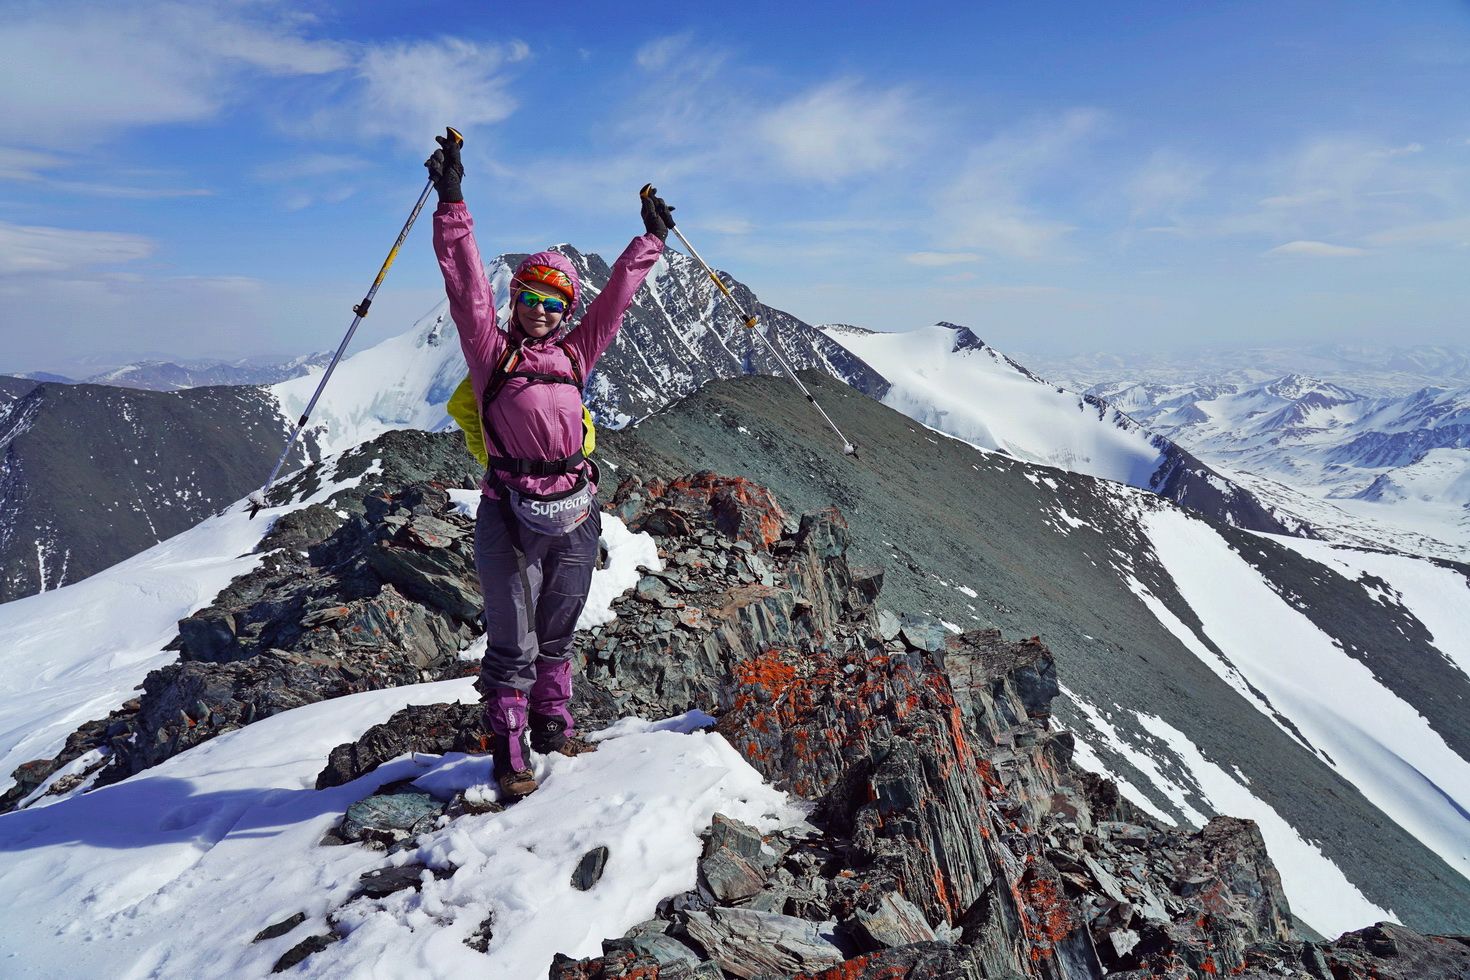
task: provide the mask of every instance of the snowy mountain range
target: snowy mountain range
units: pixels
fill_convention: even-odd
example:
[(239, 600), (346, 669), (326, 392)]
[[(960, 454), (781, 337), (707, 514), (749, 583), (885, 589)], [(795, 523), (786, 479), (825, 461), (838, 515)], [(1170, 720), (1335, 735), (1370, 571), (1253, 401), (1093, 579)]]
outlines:
[(1470, 346), (1426, 345), (1403, 347), (1328, 344), (1299, 347), (1210, 348), (1170, 352), (1127, 352), (1105, 351), (1059, 357), (1035, 352), (1012, 352), (1040, 375), (1079, 392), (1097, 384), (1116, 382), (1207, 385), (1222, 384), (1251, 387), (1293, 374), (1306, 375), (1372, 397), (1403, 396), (1426, 387), (1457, 388), (1470, 386)]
[(281, 451), (287, 427), (275, 402), (262, 389), (226, 386), (159, 392), (100, 385), (68, 385), (0, 377), (0, 602), (76, 582), (193, 526), (265, 474)]
[[(720, 304), (720, 293), (694, 260), (673, 250), (662, 254), (637, 294), (614, 344), (604, 355), (586, 386), (585, 399), (601, 426), (618, 428), (676, 402), (713, 379), (781, 371), (757, 338)], [(389, 429), (407, 426), (435, 430), (452, 425), (444, 405), (467, 372), (454, 326), (442, 302), (400, 335), (354, 355), (340, 365), (313, 416), (311, 430), (326, 453), (348, 448)], [(881, 394), (887, 385), (882, 376), (811, 326), (778, 310), (762, 306), (747, 287), (727, 277), (726, 281), (743, 304), (760, 310), (768, 335), (796, 369), (821, 368), (866, 393)], [(587, 302), (601, 291), (612, 271), (601, 257), (562, 244), (554, 247), (576, 266)], [(298, 418), (316, 387), (319, 371), (272, 387), (285, 418)], [(490, 262), (486, 270), (500, 303), (500, 323), (507, 323), (510, 272), (525, 256), (507, 253)]]
[(149, 359), (135, 361), (89, 374), (77, 379), (49, 372), (30, 372), (14, 375), (21, 379), (57, 383), (85, 383), (163, 391), (172, 391), (204, 386), (272, 384), (302, 375), (312, 368), (324, 368), (331, 358), (331, 352), (321, 352), (282, 359), (249, 358), (226, 361), (204, 359), (180, 361)]
[[(192, 388), (165, 398), (113, 388), (102, 402), (89, 396), (87, 388), (14, 381), (13, 390), (27, 390), (26, 419), (77, 435), (62, 439), (0, 440), (10, 464), (0, 479), (0, 526), (13, 529), (0, 542), (11, 598), (85, 576), (179, 530), (253, 488), (274, 462), (269, 444), (300, 417), (320, 381), (321, 366), (270, 387)], [(762, 328), (793, 368), (818, 370), (982, 447), (1143, 487), (1244, 527), (1270, 531), (1300, 530), (1302, 522), (1284, 524), (1228, 479), (1099, 401), (1056, 390), (957, 325), (941, 325), (906, 336), (817, 328), (760, 303), (744, 285), (726, 278), (744, 306), (761, 310)], [(712, 380), (782, 370), (751, 330), (721, 305), (716, 287), (693, 260), (675, 251), (661, 257), (631, 307), (619, 336), (587, 383), (586, 399), (603, 428), (620, 427), (684, 399)], [(388, 430), (407, 427), (434, 431), (451, 425), (444, 405), (466, 371), (453, 325), (440, 303), (399, 335), (344, 359), (314, 411), (305, 441), (307, 453), (340, 452)], [(184, 509), (139, 498), (127, 504), (80, 491), (76, 476), (54, 474), (56, 456), (45, 447), (68, 446), (84, 439), (70, 454), (83, 454), (103, 471), (129, 474), (150, 487), (188, 486), (195, 495)], [(180, 413), (227, 390), (247, 423), (236, 432), (228, 417), (204, 413), (191, 425)], [(589, 297), (599, 291), (611, 271), (600, 257), (559, 246), (577, 267)], [(501, 297), (519, 255), (495, 259), (486, 270)], [(944, 377), (943, 405), (924, 401), (925, 374)], [(193, 479), (200, 458), (224, 459), (207, 480)], [(170, 425), (138, 425), (128, 418), (149, 418), (167, 404)], [(167, 440), (177, 437), (182, 449), (169, 453)]]
[[(942, 322), (934, 326), (900, 333), (881, 333), (847, 325), (829, 325), (824, 331), (875, 368), (890, 385), (880, 400), (926, 426), (976, 446), (1025, 460), (1147, 489), (1219, 519), (1250, 529), (1287, 533), (1288, 528), (1273, 517), (1251, 495), (1166, 438), (1148, 430), (1104, 401), (1058, 388), (985, 343), (964, 326)], [(1296, 530), (1311, 533), (1298, 523)]]
[[(822, 423), (789, 381), (757, 376), (714, 382), (681, 403), (603, 439), (608, 469), (649, 492), (675, 474), (712, 469), (758, 480), (793, 510), (842, 509), (856, 558), (880, 565), (893, 630), (923, 637), (926, 616), (942, 634), (995, 625), (1011, 635), (1041, 634), (1054, 651), (1063, 692), (1056, 714), (1073, 734), (1077, 762), (1113, 777), (1126, 800), (1164, 825), (1198, 826), (1216, 812), (1254, 819), (1298, 920), (1326, 936), (1391, 917), (1428, 932), (1470, 930), (1470, 761), (1470, 647), (1470, 568), (1246, 531), (1193, 514), (1154, 493), (950, 440), (816, 372), (806, 374), (815, 395), (862, 450), (856, 460), (834, 451)], [(453, 794), (485, 776), (473, 757), (413, 754), (336, 790), (309, 789), (329, 747), (352, 741), (402, 706), (468, 698), (465, 682), (413, 683), (298, 705), (301, 681), (282, 688), (257, 674), (328, 670), (333, 659), (276, 649), (207, 661), (200, 631), (174, 642), (180, 619), (201, 625), (246, 602), (233, 627), (246, 639), (260, 611), (336, 635), (337, 607), (302, 574), (299, 594), (262, 594), (269, 573), (290, 590), (294, 565), (356, 541), (344, 503), (312, 508), (361, 482), (397, 483), (439, 451), (429, 436), (393, 432), (290, 479), (264, 522), (250, 522), (236, 507), (88, 581), (0, 606), (0, 752), (33, 813), (0, 817), (1, 883), (34, 897), (4, 928), (32, 933), (75, 925), (95, 940), (66, 956), (198, 965), (198, 937), (216, 922), (232, 940), (210, 955), (257, 970), (301, 937), (257, 948), (251, 932), (295, 912), (339, 941), (307, 962), (313, 975), (442, 940), (459, 964), (468, 930), (492, 909), (508, 924), (535, 906), (548, 931), (533, 947), (587, 952), (583, 924), (614, 935), (631, 924), (561, 886), (530, 899), (501, 887), (481, 854), (510, 860), (522, 821), (541, 814), (529, 883), (561, 877), (591, 841), (583, 821), (518, 809), (432, 829), (388, 864), (417, 860), (454, 873), (442, 888), (424, 879), (434, 916), (413, 895), (338, 910), (362, 872), (382, 862), (370, 850), (317, 845), (344, 807), (388, 781), (419, 778), (422, 789)], [(593, 810), (614, 850), (639, 846), (629, 823), (638, 812), (700, 827), (712, 809), (749, 803), (735, 815), (770, 828), (794, 817), (733, 755), (672, 730), (661, 743), (634, 738), (585, 765), (548, 764), (550, 799), (570, 813), (622, 786), (621, 806)], [(118, 750), (159, 761), (88, 794)], [(641, 754), (682, 780), (643, 785), (617, 765)], [(421, 602), (385, 592), (347, 601), (348, 621), (365, 602), (422, 614)], [(661, 539), (666, 564), (696, 578), (717, 573), (687, 559), (676, 539)], [(578, 643), (585, 670), (609, 654), (590, 631)], [(626, 895), (633, 867), (608, 863), (609, 887)], [(529, 947), (497, 928), (486, 955)], [(32, 943), (25, 961), (44, 969), (60, 961)], [(756, 582), (739, 602), (765, 601), (772, 591)], [(237, 889), (240, 868), (258, 868), (246, 896)], [(690, 659), (659, 657), (658, 677)], [(655, 582), (640, 579), (638, 590), (662, 602)], [(245, 697), (261, 699), (248, 716), (234, 710)], [(646, 723), (627, 721), (619, 732), (649, 733)], [(786, 630), (770, 612), (752, 620)], [(660, 644), (659, 633), (621, 643)], [(39, 764), (61, 751), (61, 767)]]
[(1087, 391), (1247, 483), (1268, 499), (1273, 494), (1259, 482), (1265, 479), (1317, 497), (1349, 518), (1334, 518), (1326, 507), (1295, 507), (1298, 514), (1317, 526), (1350, 526), (1381, 525), (1390, 532), (1377, 534), (1380, 544), (1411, 545), (1427, 553), (1462, 558), (1470, 554), (1470, 388), (1425, 388), (1395, 396), (1372, 396), (1301, 374), (1291, 374), (1262, 383), (1247, 385), (1219, 382), (1171, 384), (1124, 381), (1095, 384)]

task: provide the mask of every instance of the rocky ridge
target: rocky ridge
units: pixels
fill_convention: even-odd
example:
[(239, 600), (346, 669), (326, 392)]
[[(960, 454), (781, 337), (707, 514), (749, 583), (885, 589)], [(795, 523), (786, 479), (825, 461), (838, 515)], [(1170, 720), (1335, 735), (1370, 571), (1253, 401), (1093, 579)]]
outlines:
[[(632, 712), (655, 718), (701, 708), (718, 716), (718, 730), (768, 781), (811, 803), (809, 822), (765, 836), (722, 816), (711, 826), (694, 891), (666, 897), (655, 918), (607, 941), (599, 959), (551, 963), (553, 977), (1090, 977), (1113, 976), (1452, 977), (1470, 974), (1470, 944), (1383, 924), (1325, 944), (1296, 933), (1280, 881), (1254, 824), (1221, 816), (1197, 832), (1164, 828), (1120, 798), (1114, 786), (1071, 765), (1072, 739), (1050, 716), (1059, 689), (1054, 658), (1038, 637), (1010, 643), (995, 629), (962, 633), (881, 608), (882, 572), (850, 564), (851, 529), (835, 508), (793, 517), (759, 484), (706, 471), (670, 480), (627, 478), (608, 508), (657, 540), (664, 566), (614, 603), (617, 619), (578, 638), (579, 681), (574, 709), (585, 732)], [(451, 437), (436, 437), (356, 491), (278, 521), (262, 545), (268, 561), (180, 625), (180, 662), (150, 675), (138, 703), (79, 732), (74, 742), (107, 748), (111, 778), (121, 778), (220, 733), (299, 704), (362, 690), (462, 675), (474, 669), (457, 656), (477, 630), (468, 520), (451, 507), (443, 486), (464, 471)], [(474, 705), (408, 708), (326, 758), (318, 786), (343, 785), (406, 752), (475, 751), (483, 747)], [(459, 819), (487, 819), (463, 798), (441, 800), (399, 784), (351, 807), (325, 844), (413, 851)], [(347, 931), (330, 913), (325, 930), (297, 939), (306, 916), (263, 926), (259, 941), (284, 940), (278, 970), (329, 952)], [(413, 861), (366, 877), (349, 903), (370, 903), (456, 869)], [(590, 851), (576, 871), (576, 887), (595, 888), (608, 856)], [(495, 941), (489, 919), (470, 938), (483, 951)]]
[[(1221, 816), (1194, 833), (1162, 827), (1121, 799), (1113, 785), (1071, 765), (1071, 737), (1051, 721), (1050, 704), (1059, 691), (1054, 660), (1038, 638), (1009, 643), (994, 629), (954, 635), (936, 623), (880, 609), (881, 573), (848, 565), (849, 527), (835, 509), (790, 518), (764, 487), (706, 472), (671, 481), (625, 480), (609, 506), (632, 526), (655, 534), (666, 567), (615, 602), (616, 620), (578, 639), (579, 681), (574, 709), (585, 731), (632, 711), (649, 717), (715, 709), (719, 730), (768, 780), (813, 804), (808, 823), (767, 836), (719, 815), (709, 831), (695, 890), (664, 899), (655, 918), (605, 942), (601, 958), (552, 963), (552, 978), (889, 977), (1315, 976), (1322, 977), (1456, 976), (1470, 966), (1470, 946), (1383, 925), (1327, 945), (1298, 936), (1276, 872), (1254, 823)], [(411, 707), (332, 753), (317, 785), (342, 785), (407, 752), (466, 751), (479, 738), (473, 705)], [(416, 835), (437, 818), (435, 833), (472, 812), (460, 798), (436, 802), (400, 787), (390, 787), (347, 813), (333, 842), (413, 851)], [(293, 962), (341, 937), (334, 930), (299, 941), (287, 954)], [(588, 852), (575, 887), (594, 887), (608, 855)], [(423, 873), (455, 873), (410, 862), (399, 887), (417, 887)], [(486, 921), (470, 940), (489, 950), (494, 923)]]
[[(48, 793), (67, 793), (89, 778), (103, 786), (138, 772), (216, 736), (300, 705), (357, 692), (464, 675), (467, 669), (457, 654), (481, 630), (479, 589), (471, 554), (472, 521), (452, 512), (445, 486), (472, 486), (476, 466), (458, 434), (392, 432), (337, 460), (331, 478), (362, 477), (357, 486), (277, 519), (255, 550), (265, 555), (258, 569), (231, 582), (209, 606), (181, 620), (173, 645), (179, 660), (146, 676), (139, 696), (76, 731), (56, 758), (29, 761), (14, 772), (16, 783), (0, 800), (0, 813), (13, 808), (64, 765), (98, 748), (103, 752), (97, 765), (52, 784)], [(317, 492), (326, 476), (322, 467), (311, 467), (273, 489), (273, 504)]]

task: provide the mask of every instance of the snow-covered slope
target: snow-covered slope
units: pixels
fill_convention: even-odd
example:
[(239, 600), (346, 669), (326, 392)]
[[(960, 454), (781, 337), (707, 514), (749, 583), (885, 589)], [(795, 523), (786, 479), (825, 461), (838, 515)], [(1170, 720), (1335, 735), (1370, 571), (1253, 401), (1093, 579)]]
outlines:
[(969, 329), (949, 322), (902, 333), (881, 333), (847, 325), (828, 325), (824, 331), (882, 374), (890, 386), (881, 401), (923, 424), (985, 450), (999, 451), (1016, 458), (1146, 489), (1240, 526), (1274, 531), (1305, 530), (1303, 525), (1291, 529), (1277, 522), (1247, 493), (1169, 441), (1145, 429), (1126, 414), (1100, 400), (1071, 392), (1046, 382), (1015, 361), (981, 341)]
[(892, 385), (883, 402), (931, 428), (937, 429), (984, 449), (1001, 451), (1020, 459), (1146, 488), (1162, 464), (1162, 455), (1145, 431), (1117, 411), (1099, 411), (1079, 396), (1047, 384), (961, 327), (940, 324), (903, 333), (882, 333), (845, 327), (828, 327), (826, 332), (878, 370)]
[[(1156, 616), (1181, 642), (1260, 711), (1284, 725), (1299, 742), (1352, 782), (1371, 802), (1470, 879), (1470, 762), (1458, 755), (1420, 712), (1376, 675), (1371, 660), (1365, 662), (1320, 627), (1302, 607), (1303, 601), (1281, 593), (1269, 575), (1242, 557), (1210, 525), (1181, 511), (1152, 511), (1141, 520), (1156, 557), (1198, 621), (1191, 628), (1139, 583), (1129, 581)], [(1470, 624), (1470, 589), (1463, 575), (1400, 557), (1390, 573), (1421, 596), (1433, 588), (1450, 603), (1414, 603), (1443, 629), (1432, 629), (1430, 643), (1463, 674), (1469, 665), (1458, 648)], [(1312, 543), (1300, 551), (1354, 572), (1362, 569), (1361, 554)], [(1399, 590), (1386, 578), (1389, 602)], [(1280, 543), (1294, 548), (1297, 539), (1281, 537)], [(1367, 565), (1388, 565), (1369, 557)]]
[[(310, 430), (323, 454), (340, 452), (361, 444), (390, 429), (409, 428), (436, 431), (451, 423), (444, 406), (467, 372), (453, 322), (444, 311), (448, 303), (443, 301), (413, 324), (409, 330), (341, 360), (312, 413)], [(293, 421), (302, 415), (321, 380), (324, 367), (318, 367), (304, 375), (272, 386), (271, 390), (279, 400), (283, 416)]]
[[(602, 940), (651, 917), (660, 898), (693, 888), (702, 831), (717, 811), (768, 831), (801, 818), (719, 735), (689, 731), (709, 721), (706, 715), (655, 725), (624, 724), (607, 733), (596, 754), (539, 759), (539, 792), (502, 814), (465, 817), (419, 838), (416, 846), (389, 857), (366, 847), (321, 847), (319, 842), (348, 806), (383, 784), (405, 779), (436, 794), (486, 784), (489, 757), (440, 756), (399, 759), (348, 785), (317, 791), (313, 783), (327, 753), (407, 705), (478, 699), (469, 678), (365, 693), (299, 708), (208, 742), (124, 783), (0, 819), (0, 887), (27, 898), (0, 917), (0, 945), (10, 951), (4, 970), (9, 977), (104, 976), (267, 977), (278, 957), (322, 925), (325, 914), (348, 901), (366, 871), (411, 860), (456, 872), (442, 879), (426, 873), (422, 885), (381, 902), (349, 904), (341, 913), (351, 936), (326, 963), (314, 960), (294, 973), (312, 976), (462, 976), (531, 977), (543, 975), (554, 954), (597, 955)], [(569, 881), (579, 857), (600, 845), (615, 855), (595, 891), (577, 891)], [(250, 942), (259, 930), (303, 912), (311, 922), (270, 941)], [(464, 943), (493, 912), (497, 941), (486, 956)]]
[[(1095, 385), (1089, 391), (1231, 474), (1248, 474), (1287, 485), (1334, 504), (1356, 521), (1380, 528), (1369, 533), (1385, 543), (1408, 534), (1438, 540), (1423, 542), (1424, 553), (1461, 557), (1470, 554), (1470, 485), (1463, 476), (1470, 471), (1470, 388), (1427, 388), (1391, 397), (1370, 397), (1338, 385), (1296, 373), (1259, 384), (1114, 382)], [(1321, 508), (1296, 509), (1297, 516), (1332, 531), (1334, 521), (1323, 522)]]

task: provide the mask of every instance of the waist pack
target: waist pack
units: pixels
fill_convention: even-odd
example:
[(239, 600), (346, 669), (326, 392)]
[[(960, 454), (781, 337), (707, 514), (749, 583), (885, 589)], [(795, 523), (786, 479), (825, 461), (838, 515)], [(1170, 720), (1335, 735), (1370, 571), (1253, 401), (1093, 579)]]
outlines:
[(497, 488), (512, 517), (528, 530), (534, 533), (549, 536), (564, 535), (579, 526), (590, 517), (596, 502), (593, 486), (598, 477), (596, 466), (590, 459), (586, 465), (593, 470), (590, 482), (585, 470), (579, 474), (576, 484), (568, 490), (553, 494), (545, 495), (521, 491), (502, 483)]

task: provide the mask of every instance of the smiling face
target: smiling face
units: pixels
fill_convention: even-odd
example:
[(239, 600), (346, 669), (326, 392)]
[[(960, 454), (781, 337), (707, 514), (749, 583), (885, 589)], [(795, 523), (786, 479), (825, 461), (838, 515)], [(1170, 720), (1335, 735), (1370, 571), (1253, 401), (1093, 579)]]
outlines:
[(549, 313), (539, 302), (535, 307), (529, 307), (521, 302), (522, 291), (528, 291), (544, 296), (561, 297), (558, 292), (540, 283), (523, 285), (518, 282), (515, 285), (513, 304), (513, 315), (517, 324), (528, 337), (539, 340), (560, 328), (565, 312)]
[[(512, 295), (512, 321), (531, 340), (539, 340), (559, 331), (570, 312), (570, 305), (575, 298), (576, 286), (574, 278), (554, 263), (534, 264), (529, 259), (517, 271), (511, 281)], [(546, 309), (541, 297), (550, 297), (553, 305), (563, 305), (562, 309), (554, 312)], [(539, 253), (532, 259), (557, 258), (549, 253)], [(531, 305), (527, 305), (521, 300), (525, 293), (531, 293)]]

